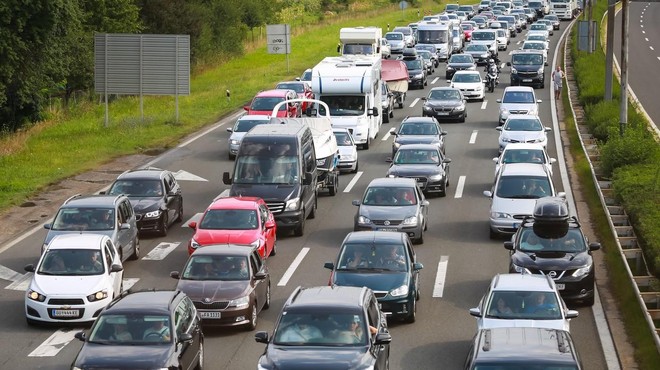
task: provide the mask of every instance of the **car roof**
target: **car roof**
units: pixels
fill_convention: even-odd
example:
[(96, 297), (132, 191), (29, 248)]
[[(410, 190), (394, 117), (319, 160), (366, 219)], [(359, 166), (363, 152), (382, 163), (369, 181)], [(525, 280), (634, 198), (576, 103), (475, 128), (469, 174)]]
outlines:
[(460, 89), (447, 86), (442, 86), (440, 87), (435, 87), (429, 90), (429, 92), (436, 91), (441, 91), (445, 90), (450, 91), (460, 91)]
[(246, 114), (240, 117), (239, 117), (237, 121), (241, 121), (245, 120), (248, 121), (253, 121), (262, 120), (268, 122), (270, 121), (271, 117), (272, 116), (266, 115), (250, 115)]
[(368, 188), (373, 186), (384, 187), (392, 187), (409, 186), (413, 187), (416, 186), (416, 180), (412, 178), (404, 178), (398, 177), (400, 178), (378, 178), (374, 179), (369, 183)]
[(345, 128), (335, 127), (331, 130), (333, 130), (333, 133), (345, 133), (350, 134), (350, 132), (348, 128)]
[(456, 71), (454, 75), (469, 74), (475, 74), (480, 75), (479, 71), (470, 71), (463, 70), (459, 71)]
[(513, 150), (525, 150), (532, 149), (545, 150), (542, 144), (538, 143), (508, 143), (504, 149), (504, 151)]
[(208, 207), (208, 209), (235, 209), (252, 210), (257, 209), (261, 198), (255, 197), (246, 197), (240, 196), (238, 197), (220, 197), (215, 199)]
[[(514, 120), (531, 119), (539, 121), (541, 121), (539, 117), (537, 115), (523, 114), (514, 114), (516, 115), (511, 115), (508, 117), (507, 118), (507, 122), (510, 120)], [(506, 121), (505, 124), (506, 126)]]
[(403, 119), (401, 123), (437, 123), (436, 119), (432, 117), (428, 117), (412, 116), (414, 117), (408, 116)]
[(569, 344), (571, 340), (570, 335), (567, 331), (553, 329), (526, 327), (505, 327), (501, 328), (482, 329), (478, 334), (479, 343), (474, 346), (478, 351), (476, 363), (489, 363), (499, 361), (509, 363), (522, 361), (543, 364), (547, 363), (558, 364), (575, 364), (576, 360), (572, 352), (573, 347)]
[(63, 208), (93, 207), (97, 207), (101, 208), (103, 207), (114, 208), (115, 203), (118, 198), (122, 197), (122, 195), (78, 195), (70, 198), (66, 200), (62, 207)]
[(405, 144), (400, 146), (398, 150), (406, 149), (415, 150), (434, 150), (439, 151), (439, 147), (437, 145), (433, 144)]
[(287, 93), (291, 92), (295, 93), (295, 91), (294, 90), (284, 89), (273, 89), (271, 90), (267, 90), (257, 93), (255, 97), (286, 97)]
[(138, 169), (126, 171), (120, 175), (119, 175), (117, 179), (123, 179), (121, 180), (132, 179), (160, 179), (167, 172), (166, 170), (154, 167), (147, 167), (149, 168)]
[(509, 274), (499, 274), (494, 277), (491, 282), (491, 286), (492, 290), (505, 291), (533, 291), (554, 292), (555, 289), (549, 276), (530, 274), (513, 273)]
[(179, 291), (151, 290), (153, 291), (139, 291), (120, 296), (120, 298), (110, 303), (104, 311), (103, 314), (138, 312), (148, 314), (159, 314), (170, 315), (170, 307), (177, 297), (183, 293)]
[(349, 242), (369, 243), (376, 242), (401, 242), (405, 240), (405, 234), (400, 232), (380, 231), (354, 231), (347, 234), (342, 244)]
[(319, 286), (315, 287), (308, 287), (304, 288), (300, 287), (290, 296), (285, 305), (284, 310), (294, 309), (301, 307), (343, 308), (355, 308), (362, 307), (363, 300), (368, 291), (366, 287), (334, 286)]
[(544, 164), (536, 163), (508, 163), (503, 165), (500, 171), (500, 176), (538, 176), (549, 177), (546, 168)]
[(533, 93), (534, 91), (533, 87), (527, 86), (507, 86), (504, 91), (504, 93), (511, 92), (531, 92)]
[(103, 240), (109, 239), (107, 236), (99, 234), (85, 233), (76, 233), (72, 234), (64, 234), (56, 235), (50, 242), (47, 247), (47, 250), (60, 249), (96, 249), (100, 250)]
[(255, 247), (249, 245), (229, 244), (212, 244), (210, 245), (206, 245), (202, 248), (197, 248), (191, 256), (208, 255), (221, 255), (244, 256), (249, 256), (255, 249)]

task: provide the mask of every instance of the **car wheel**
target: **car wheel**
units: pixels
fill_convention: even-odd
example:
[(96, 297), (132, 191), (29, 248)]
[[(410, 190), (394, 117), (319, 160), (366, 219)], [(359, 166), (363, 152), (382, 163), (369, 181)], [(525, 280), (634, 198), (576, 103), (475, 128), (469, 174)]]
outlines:
[(169, 223), (168, 215), (169, 214), (165, 213), (164, 214), (159, 225), (159, 232), (160, 236), (167, 236)]
[(394, 116), (394, 112), (393, 105), (389, 113), (389, 118), (393, 118)]
[(384, 114), (383, 117), (383, 123), (389, 123), (389, 116), (388, 114)]
[(277, 239), (276, 237), (273, 246), (269, 255), (269, 257), (277, 254)]
[(370, 147), (371, 140), (369, 131), (368, 133), (367, 131), (367, 140), (365, 144), (363, 144), (363, 149), (368, 150)]
[(300, 223), (294, 230), (294, 235), (299, 237), (304, 235), (305, 221), (305, 219), (304, 216)]
[(228, 159), (230, 160), (234, 160), (235, 158), (235, 156), (230, 153), (228, 155)]
[(253, 302), (251, 312), (250, 318), (250, 322), (246, 324), (245, 329), (249, 331), (256, 329), (258, 318), (256, 303)]
[(333, 186), (329, 188), (329, 195), (331, 196), (335, 196), (337, 192), (339, 184), (339, 176), (336, 174), (335, 173), (335, 178)]
[(355, 168), (352, 172), (355, 173), (357, 173), (359, 168), (359, 161), (356, 161)]
[(271, 288), (270, 283), (267, 287), (266, 298), (266, 300), (263, 307), (264, 310), (269, 308), (271, 303)]
[(424, 231), (422, 231), (421, 230), (420, 237), (415, 240), (415, 243), (418, 244), (423, 244), (424, 242)]
[(314, 202), (312, 208), (308, 217), (309, 219), (313, 219), (316, 217), (317, 205), (317, 197), (315, 197)]
[(136, 237), (133, 243), (134, 249), (133, 253), (130, 257), (131, 260), (138, 260), (140, 256), (140, 242), (139, 237), (136, 236)]
[(407, 323), (414, 323), (416, 320), (416, 300), (413, 300), (412, 306), (413, 306), (411, 311), (407, 317), (403, 320)]
[(445, 78), (447, 80), (451, 79), (451, 77), (448, 73), (447, 75), (446, 73)]
[(465, 112), (459, 122), (463, 123), (467, 120), (466, 119), (467, 114)]
[(199, 356), (197, 364), (195, 367), (195, 370), (201, 370), (203, 369), (204, 357), (204, 346), (203, 341), (200, 341), (199, 350)]
[(174, 221), (177, 222), (182, 222), (183, 220), (183, 200), (181, 200), (180, 203), (178, 211), (178, 215), (176, 220)]
[(593, 306), (595, 302), (595, 294), (594, 294), (589, 297), (583, 300), (584, 307), (585, 306)]
[(440, 193), (439, 191), (439, 196), (441, 197), (445, 197), (446, 195), (446, 182), (442, 187)]
[(489, 238), (492, 239), (496, 239), (498, 238), (498, 234), (494, 231), (491, 229), (489, 229)]

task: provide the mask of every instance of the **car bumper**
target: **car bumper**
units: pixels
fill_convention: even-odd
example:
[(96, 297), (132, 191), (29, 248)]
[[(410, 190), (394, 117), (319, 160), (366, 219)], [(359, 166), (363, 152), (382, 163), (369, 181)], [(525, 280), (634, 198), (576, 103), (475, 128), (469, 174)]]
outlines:
[(230, 145), (229, 148), (229, 154), (233, 155), (231, 156), (236, 156), (238, 154), (239, 146), (240, 145)]
[(388, 231), (401, 232), (405, 233), (412, 239), (419, 239), (422, 235), (423, 229), (421, 224), (413, 226), (391, 225), (389, 226), (369, 224), (370, 225), (358, 224), (356, 223), (354, 226), (354, 231)]
[(562, 297), (566, 301), (575, 301), (588, 299), (594, 296), (594, 274), (591, 274), (578, 278), (571, 276), (565, 277), (555, 280), (556, 285), (561, 288), (563, 283), (563, 289), (558, 289)]
[(414, 86), (418, 86), (423, 87), (423, 82), (424, 82), (423, 78), (412, 78), (408, 80), (409, 85)]
[(141, 215), (136, 215), (139, 219), (136, 223), (138, 230), (138, 231), (142, 232), (149, 231), (156, 231), (160, 229), (161, 219), (162, 216), (157, 218), (150, 218), (146, 219)]
[(461, 91), (463, 95), (466, 100), (473, 99), (483, 99), (485, 96), (485, 91), (486, 90), (482, 89), (477, 91), (473, 91), (461, 90)]
[(439, 121), (455, 121), (461, 119), (465, 115), (465, 110), (461, 111), (453, 111), (449, 112), (445, 111), (441, 112), (433, 111), (427, 111), (423, 112), (423, 116), (435, 117)]
[(400, 319), (408, 317), (412, 312), (414, 305), (413, 301), (414, 297), (410, 296), (397, 299), (393, 298), (379, 298), (378, 301), (381, 307), (381, 311), (389, 318)]
[(518, 85), (527, 86), (540, 86), (544, 84), (544, 75), (522, 76), (515, 74), (511, 74), (511, 85), (514, 86)]
[(357, 161), (355, 159), (354, 161), (350, 161), (340, 162), (339, 163), (337, 166), (338, 169), (342, 172), (355, 170), (356, 165)]
[[(109, 297), (98, 301), (81, 304), (51, 304), (44, 302), (38, 302), (30, 300), (25, 302), (25, 311), (27, 320), (55, 323), (84, 323), (93, 322), (99, 314), (111, 301), (113, 297)], [(59, 297), (56, 299), (61, 299), (74, 300), (74, 299), (86, 301), (85, 297)], [(65, 317), (57, 315), (58, 310), (66, 311)]]
[(302, 210), (295, 211), (287, 211), (274, 215), (275, 220), (278, 228), (282, 228), (289, 229), (297, 227), (302, 222), (304, 218), (304, 214)]
[(495, 219), (490, 217), (490, 229), (494, 232), (498, 234), (506, 235), (510, 235), (514, 234), (523, 221), (518, 219), (503, 218), (499, 218)]
[[(202, 320), (202, 325), (205, 326), (223, 327), (244, 325), (249, 323), (252, 308), (250, 306), (238, 309), (235, 308), (217, 309), (218, 310), (202, 308), (206, 305), (198, 302), (194, 302), (196, 307), (198, 308), (198, 312)], [(210, 303), (208, 306), (218, 304), (216, 303)]]

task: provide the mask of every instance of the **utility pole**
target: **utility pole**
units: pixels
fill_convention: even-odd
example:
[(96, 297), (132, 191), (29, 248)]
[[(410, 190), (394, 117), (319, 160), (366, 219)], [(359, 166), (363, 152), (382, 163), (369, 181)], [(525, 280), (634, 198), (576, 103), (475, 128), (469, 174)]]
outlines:
[(622, 30), (621, 39), (621, 66), (620, 109), (620, 135), (623, 136), (627, 123), (627, 103), (628, 69), (628, 37), (629, 13), (629, 0), (622, 0)]
[(588, 53), (593, 53), (595, 44), (594, 46), (593, 42), (594, 30), (592, 19), (592, 6), (593, 0), (588, 0), (588, 12), (587, 19), (589, 23), (588, 24)]
[(608, 0), (608, 7), (607, 29), (606, 44), (606, 49), (605, 92), (604, 101), (611, 101), (613, 92), (613, 56), (614, 52), (613, 48), (615, 21), (615, 8), (616, 0)]

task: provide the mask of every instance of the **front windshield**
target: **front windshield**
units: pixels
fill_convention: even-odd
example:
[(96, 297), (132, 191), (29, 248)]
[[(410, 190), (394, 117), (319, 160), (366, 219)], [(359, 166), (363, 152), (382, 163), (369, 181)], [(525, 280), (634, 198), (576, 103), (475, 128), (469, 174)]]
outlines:
[(276, 89), (281, 90), (293, 90), (297, 93), (304, 93), (305, 89), (304, 90), (304, 85), (301, 83), (281, 83), (276, 86)]
[(384, 37), (388, 40), (403, 40), (403, 34), (397, 33), (387, 33)]
[(533, 228), (523, 228), (519, 238), (520, 244), (518, 247), (520, 251), (527, 252), (547, 252), (570, 253), (578, 253), (587, 251), (587, 246), (583, 237), (579, 229), (573, 228), (569, 228), (567, 232), (564, 236), (557, 238), (552, 238), (539, 235), (535, 233)]
[(242, 119), (238, 120), (233, 130), (233, 132), (247, 132), (253, 128), (255, 126), (259, 124), (267, 123), (270, 121), (264, 120), (255, 120), (247, 118), (246, 119)]
[(532, 24), (530, 30), (539, 30), (543, 31), (547, 30), (547, 26), (544, 24)]
[(256, 210), (230, 209), (210, 209), (205, 213), (198, 226), (199, 229), (220, 230), (248, 230), (257, 229), (258, 223)]
[(502, 163), (545, 163), (545, 156), (542, 149), (505, 149), (502, 155), (501, 162)]
[(417, 203), (414, 193), (414, 189), (407, 187), (369, 187), (365, 193), (362, 203), (363, 205), (382, 206), (406, 206), (413, 205)]
[(543, 131), (544, 128), (539, 119), (533, 118), (510, 118), (507, 122), (503, 128), (506, 131)]
[(546, 38), (544, 36), (540, 35), (529, 35), (527, 38), (528, 40), (533, 41), (546, 41)]
[(417, 34), (419, 44), (420, 43), (432, 44), (441, 43), (446, 43), (448, 39), (447, 37), (448, 33), (446, 30), (422, 30), (418, 29)]
[(473, 32), (472, 37), (471, 35), (472, 40), (478, 40), (482, 41), (495, 40), (495, 33), (493, 32)]
[(496, 194), (498, 198), (515, 199), (536, 199), (547, 196), (551, 196), (551, 186), (548, 177), (526, 176), (501, 176), (497, 184)]
[(403, 123), (400, 128), (398, 134), (401, 135), (438, 135), (438, 127), (436, 124), (428, 122), (415, 122), (413, 123)]
[(308, 70), (304, 71), (301, 77), (301, 80), (304, 81), (311, 81), (312, 71), (313, 70)]
[(424, 60), (428, 61), (430, 60), (432, 56), (430, 52), (424, 50), (421, 50), (417, 51), (418, 55), (422, 57)]
[(352, 146), (355, 144), (354, 143), (351, 136), (348, 132), (334, 132), (334, 135), (338, 146)]
[[(342, 116), (360, 116), (365, 114), (365, 101), (366, 97), (358, 95), (354, 96), (348, 95), (323, 95), (320, 100), (326, 103), (330, 109), (330, 115), (335, 117)], [(319, 115), (325, 115), (325, 107), (321, 105), (319, 108)]]
[(535, 103), (533, 94), (531, 92), (517, 91), (510, 91), (505, 93), (502, 101), (503, 103), (524, 104), (528, 104)]
[(109, 195), (118, 195), (123, 194), (132, 197), (159, 197), (163, 196), (163, 187), (160, 180), (150, 180), (138, 179), (132, 180), (126, 179), (128, 180), (117, 180), (108, 192)]
[(551, 292), (511, 291), (494, 291), (490, 298), (489, 305), (484, 313), (486, 318), (496, 319), (527, 320), (562, 320), (561, 307), (556, 295)]
[(459, 29), (456, 28), (452, 30), (452, 33), (453, 37), (459, 37), (460, 33), (459, 35)]
[(263, 156), (244, 155), (238, 156), (235, 168), (234, 183), (243, 184), (293, 184), (297, 182), (299, 175), (299, 168), (296, 156), (280, 155), (282, 156), (271, 156), (267, 154)]
[(274, 335), (273, 344), (284, 346), (317, 346), (340, 347), (353, 347), (366, 345), (370, 334), (363, 315), (359, 312), (342, 312), (330, 311), (324, 312), (316, 306), (311, 314), (300, 310), (291, 310), (283, 312)]
[(467, 55), (462, 55), (456, 54), (451, 56), (449, 63), (473, 63), (473, 59), (471, 56)]
[(429, 95), (427, 99), (430, 100), (460, 100), (460, 95), (459, 91), (455, 90), (448, 90), (445, 89), (441, 90), (432, 90)]
[(463, 31), (468, 30), (466, 31), (472, 30), (474, 29), (473, 25), (469, 24), (461, 24), (461, 27)]
[(418, 59), (413, 59), (411, 60), (405, 59), (403, 60), (406, 65), (408, 70), (410, 71), (413, 70), (417, 70), (422, 69), (422, 61)]
[[(257, 111), (272, 111), (275, 106), (279, 103), (284, 101), (284, 98), (280, 97), (255, 97), (250, 106), (250, 110)], [(280, 106), (279, 111), (285, 111), (286, 105), (284, 104)]]
[(400, 149), (396, 154), (393, 163), (398, 165), (405, 164), (429, 164), (438, 165), (440, 162), (440, 158), (437, 150), (426, 150)]
[(186, 280), (221, 281), (242, 281), (249, 280), (248, 260), (246, 256), (210, 255), (201, 255), (192, 255), (184, 268), (181, 278)]
[(475, 73), (456, 73), (453, 78), (451, 82), (458, 83), (481, 83), (482, 81), (480, 75)]
[(114, 229), (116, 220), (114, 208), (75, 208), (71, 207), (60, 209), (51, 226), (51, 230), (62, 231), (101, 231)]
[(522, 49), (541, 50), (545, 50), (545, 45), (541, 44), (543, 43), (533, 42), (526, 42), (528, 43), (524, 43)]
[(68, 276), (75, 276), (98, 275), (103, 274), (105, 270), (104, 263), (99, 250), (87, 249), (52, 249), (46, 251), (36, 272), (39, 275)]
[(371, 244), (351, 243), (347, 243), (342, 248), (339, 256), (337, 269), (338, 271), (347, 270), (355, 270), (370, 273), (374, 270), (385, 271), (393, 271), (402, 272), (407, 271), (408, 265), (405, 251), (403, 245), (397, 244), (381, 244), (375, 245)]
[(464, 49), (469, 52), (470, 51), (484, 52), (484, 53), (488, 51), (488, 47), (485, 45), (481, 44), (481, 45), (474, 44), (470, 44)]
[(138, 344), (157, 345), (171, 342), (171, 324), (169, 316), (163, 315), (147, 315), (139, 313), (132, 313), (128, 314), (107, 314), (99, 316), (90, 333), (88, 341), (91, 343), (121, 345), (133, 345)]
[(348, 44), (343, 46), (343, 54), (354, 55), (370, 55), (374, 53), (373, 49), (373, 45), (369, 44)]

